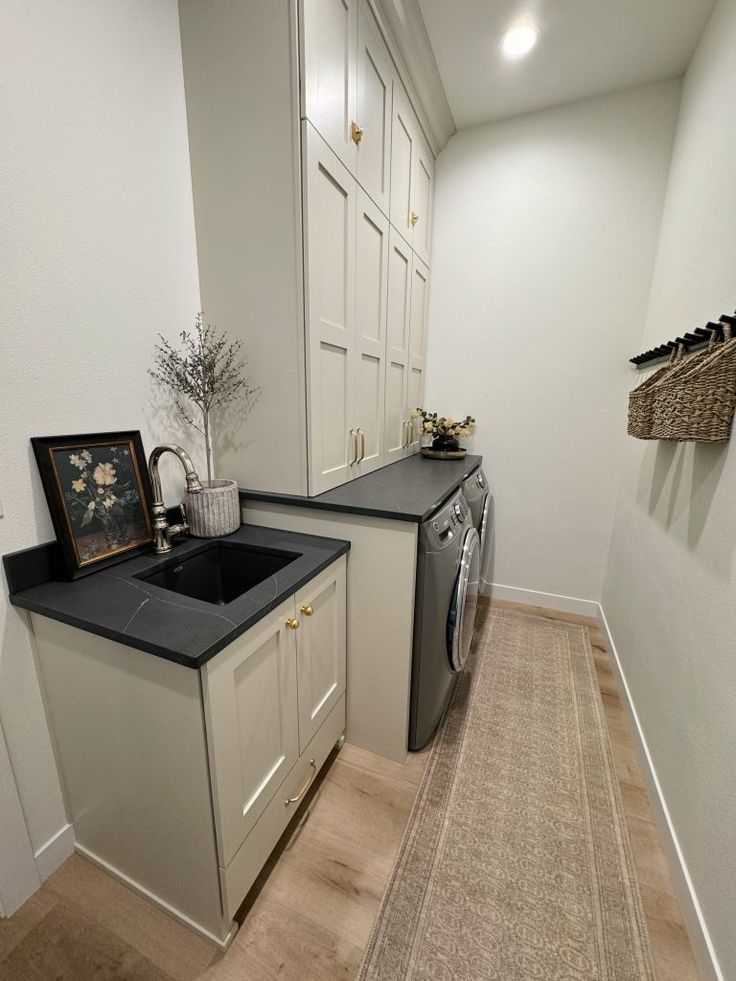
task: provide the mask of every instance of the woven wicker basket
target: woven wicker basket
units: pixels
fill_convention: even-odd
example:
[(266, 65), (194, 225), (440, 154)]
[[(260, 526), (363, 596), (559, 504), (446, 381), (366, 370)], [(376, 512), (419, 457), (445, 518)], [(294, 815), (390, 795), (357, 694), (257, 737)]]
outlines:
[[(669, 404), (669, 394), (678, 391), (683, 391), (686, 380), (715, 350), (719, 342), (713, 333), (707, 348), (687, 360), (678, 357), (677, 362), (665, 376), (657, 380), (650, 393), (651, 397), (650, 406), (651, 414), (650, 439), (663, 439), (667, 438), (664, 434), (668, 426), (667, 419), (670, 409)], [(680, 389), (665, 389), (666, 384), (677, 381), (682, 384)]]
[(206, 538), (225, 536), (237, 530), (240, 525), (241, 517), (238, 486), (235, 480), (214, 479), (210, 481), (202, 480), (203, 491), (195, 494), (187, 493), (187, 509), (190, 535)]
[(654, 396), (653, 390), (655, 385), (665, 379), (678, 365), (684, 352), (682, 345), (678, 345), (673, 351), (669, 363), (657, 370), (634, 389), (629, 396), (628, 419), (627, 430), (628, 434), (639, 439), (650, 439), (657, 438), (652, 435)]
[(729, 440), (736, 399), (736, 339), (732, 339), (730, 328), (724, 328), (725, 342), (712, 347), (681, 366), (682, 370), (673, 372), (654, 387), (652, 432), (653, 438), (678, 441), (698, 441), (715, 442)]

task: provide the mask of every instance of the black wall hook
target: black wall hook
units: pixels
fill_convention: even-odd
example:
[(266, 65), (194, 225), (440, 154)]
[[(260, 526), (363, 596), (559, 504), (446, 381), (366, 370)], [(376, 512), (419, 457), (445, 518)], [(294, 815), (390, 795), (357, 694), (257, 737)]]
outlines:
[(670, 356), (673, 348), (680, 344), (689, 352), (711, 342), (714, 336), (719, 340), (725, 340), (724, 324), (736, 328), (736, 315), (721, 314), (718, 322), (709, 321), (704, 327), (696, 327), (693, 332), (686, 331), (683, 335), (629, 359), (636, 367)]

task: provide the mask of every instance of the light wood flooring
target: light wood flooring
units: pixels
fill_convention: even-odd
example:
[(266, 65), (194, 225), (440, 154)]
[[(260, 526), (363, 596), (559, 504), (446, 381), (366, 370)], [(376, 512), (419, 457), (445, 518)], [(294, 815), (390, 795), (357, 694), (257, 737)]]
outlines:
[[(355, 976), (393, 865), (427, 759), (427, 752), (412, 755), (406, 764), (397, 764), (346, 744), (304, 802), (296, 828), (285, 836), (242, 911), (243, 924), (227, 954), (221, 953), (79, 856), (72, 856), (13, 917), (0, 921), (0, 981), (293, 981), (335, 981)], [(592, 619), (498, 601), (498, 606), (582, 624), (589, 630), (637, 867), (659, 981), (695, 981), (698, 977), (643, 782), (630, 727), (600, 630)]]

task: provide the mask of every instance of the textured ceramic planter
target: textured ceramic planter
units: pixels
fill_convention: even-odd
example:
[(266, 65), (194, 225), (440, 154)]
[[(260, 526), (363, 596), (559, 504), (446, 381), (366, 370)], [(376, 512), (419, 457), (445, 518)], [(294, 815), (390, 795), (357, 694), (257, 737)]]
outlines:
[(203, 491), (195, 494), (188, 493), (186, 499), (190, 535), (206, 538), (218, 537), (230, 534), (239, 528), (241, 520), (238, 486), (235, 480), (216, 479), (211, 481), (202, 480)]

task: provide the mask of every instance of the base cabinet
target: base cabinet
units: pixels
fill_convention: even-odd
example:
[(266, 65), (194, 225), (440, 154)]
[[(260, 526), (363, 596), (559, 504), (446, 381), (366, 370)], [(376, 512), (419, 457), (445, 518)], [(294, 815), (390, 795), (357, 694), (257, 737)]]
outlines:
[(346, 648), (346, 556), (342, 556), (197, 671), (35, 614), (32, 618), (48, 711), (77, 851), (224, 950), (234, 935), (233, 916), (331, 751), (345, 731)]
[(276, 795), (280, 796), (296, 770), (311, 780), (317, 769), (302, 766), (309, 744), (344, 694), (346, 673), (346, 567), (344, 558), (330, 566), (248, 632), (203, 667), (202, 678), (220, 863), (226, 868)]

